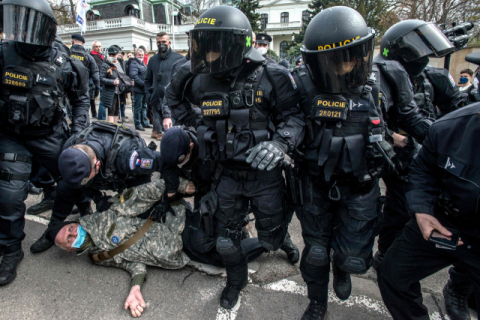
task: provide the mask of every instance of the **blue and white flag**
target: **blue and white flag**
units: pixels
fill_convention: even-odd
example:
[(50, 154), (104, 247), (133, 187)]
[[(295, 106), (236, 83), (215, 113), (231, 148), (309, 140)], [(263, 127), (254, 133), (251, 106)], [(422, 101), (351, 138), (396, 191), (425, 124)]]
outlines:
[(89, 10), (90, 6), (87, 2), (87, 0), (80, 0), (77, 5), (76, 10), (77, 15), (76, 18), (76, 23), (80, 26), (81, 30), (82, 33), (87, 31), (86, 30), (86, 12)]

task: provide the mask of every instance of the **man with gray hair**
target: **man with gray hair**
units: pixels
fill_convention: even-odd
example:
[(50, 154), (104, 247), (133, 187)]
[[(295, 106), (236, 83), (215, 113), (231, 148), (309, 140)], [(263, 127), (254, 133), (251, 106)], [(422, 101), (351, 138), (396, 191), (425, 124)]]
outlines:
[[(99, 71), (104, 61), (104, 57), (101, 52), (102, 48), (101, 42), (97, 40), (95, 40), (92, 44), (92, 50), (90, 54), (97, 64)], [(91, 102), (92, 117), (98, 117), (98, 120), (105, 120), (106, 118), (106, 111), (102, 103), (102, 99), (100, 99), (100, 103), (98, 111), (98, 116), (95, 111), (96, 107), (95, 103), (95, 99), (91, 97), (91, 99), (90, 104)], [(100, 94), (101, 94), (103, 86), (100, 89)]]

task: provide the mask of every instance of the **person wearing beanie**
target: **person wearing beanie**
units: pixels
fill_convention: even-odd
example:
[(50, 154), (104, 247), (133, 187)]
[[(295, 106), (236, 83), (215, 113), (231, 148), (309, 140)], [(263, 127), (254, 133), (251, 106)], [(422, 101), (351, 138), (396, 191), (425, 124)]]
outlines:
[[(107, 210), (109, 206), (108, 198), (100, 190), (120, 191), (126, 188), (142, 184), (150, 181), (152, 173), (160, 170), (161, 163), (160, 158), (160, 153), (153, 150), (157, 149), (154, 144), (147, 147), (145, 142), (135, 130), (104, 121), (96, 121), (85, 130), (69, 138), (65, 144), (59, 158), (59, 170), (63, 179), (59, 182), (56, 190), (50, 225), (54, 225), (60, 221), (64, 221), (71, 211), (74, 204), (86, 198), (93, 199), (99, 211)], [(44, 235), (29, 248), (34, 254), (44, 251), (53, 246), (53, 242), (49, 241)]]

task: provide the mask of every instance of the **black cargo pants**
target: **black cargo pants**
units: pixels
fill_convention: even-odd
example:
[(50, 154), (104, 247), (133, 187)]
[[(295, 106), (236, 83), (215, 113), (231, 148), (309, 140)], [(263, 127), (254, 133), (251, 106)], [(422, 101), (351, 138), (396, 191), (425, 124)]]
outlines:
[(60, 176), (58, 168), (58, 159), (67, 137), (62, 125), (58, 125), (52, 133), (39, 137), (33, 137), (19, 136), (9, 133), (0, 133), (0, 152), (3, 160), (0, 161), (0, 250), (5, 251), (9, 251), (9, 247), (19, 248), (20, 245), (25, 236), (24, 232), (25, 220), (24, 216), (26, 208), (24, 201), (27, 197), (28, 193), (28, 181), (31, 173), (33, 160), (38, 160), (41, 165), (46, 168), (53, 177), (58, 180)]
[(242, 227), (245, 223), (245, 219), (251, 209), (255, 217), (255, 224), (258, 234), (260, 245), (268, 251), (274, 251), (279, 249), (284, 240), (287, 230), (287, 218), (285, 214), (285, 182), (280, 168), (276, 168), (269, 172), (255, 172), (260, 177), (266, 177), (252, 180), (248, 179), (249, 174), (233, 176), (229, 174), (222, 174), (216, 190), (218, 197), (218, 209), (215, 215), (215, 222), (217, 239), (216, 248), (222, 259), (227, 271), (228, 282), (232, 285), (242, 286), (248, 281), (248, 270), (246, 256), (241, 244)]
[(305, 174), (302, 178), (303, 206), (298, 206), (296, 212), (302, 227), (302, 234), (305, 244), (300, 265), (302, 276), (307, 285), (309, 298), (321, 302), (326, 302), (328, 297), (328, 288), (330, 265), (330, 249), (334, 250), (333, 262), (343, 271), (353, 274), (361, 274), (366, 272), (371, 266), (373, 262), (372, 252), (375, 238), (378, 233), (381, 222), (381, 212), (384, 199), (380, 197), (378, 179), (365, 186), (360, 187), (357, 182), (345, 183), (331, 187), (334, 183), (326, 187), (313, 182), (311, 176)]
[(402, 234), (394, 243), (386, 254), (378, 271), (378, 280), (382, 297), (394, 320), (430, 320), (427, 308), (422, 303), (421, 285), (419, 281), (454, 263), (462, 268), (472, 280), (478, 306), (480, 302), (480, 247), (478, 239), (469, 239), (460, 234), (464, 243), (455, 250), (440, 249), (434, 244), (425, 240), (414, 218), (405, 227)]

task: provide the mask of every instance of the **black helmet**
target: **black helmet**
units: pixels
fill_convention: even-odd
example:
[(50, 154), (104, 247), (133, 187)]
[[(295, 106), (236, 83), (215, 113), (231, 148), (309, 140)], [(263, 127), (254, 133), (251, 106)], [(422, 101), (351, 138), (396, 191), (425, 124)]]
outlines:
[(27, 44), (50, 47), (55, 39), (57, 22), (50, 6), (46, 0), (5, 0), (0, 3), (3, 7), (3, 30), (6, 41), (14, 41)]
[(456, 50), (453, 45), (438, 27), (437, 25), (420, 20), (406, 20), (396, 24), (389, 28), (382, 38), (380, 46), (380, 54), (384, 59), (399, 61), (405, 68), (409, 74), (417, 74), (421, 72), (429, 62), (428, 57), (443, 57)]
[(347, 92), (354, 88), (361, 86), (367, 81), (371, 73), (374, 43), (374, 32), (366, 24), (362, 16), (352, 8), (341, 6), (337, 6), (323, 10), (312, 19), (305, 32), (304, 43), (301, 49), (304, 64), (307, 68), (314, 83), (322, 92), (337, 93)]
[(195, 74), (203, 74), (207, 73), (214, 74), (229, 70), (239, 66), (245, 58), (258, 62), (263, 62), (264, 58), (252, 45), (252, 29), (249, 21), (245, 15), (239, 10), (230, 6), (218, 6), (208, 10), (200, 16), (190, 34), (191, 62), (191, 71)]
[(115, 55), (121, 53), (121, 51), (120, 47), (116, 45), (113, 45), (108, 48), (108, 54)]

